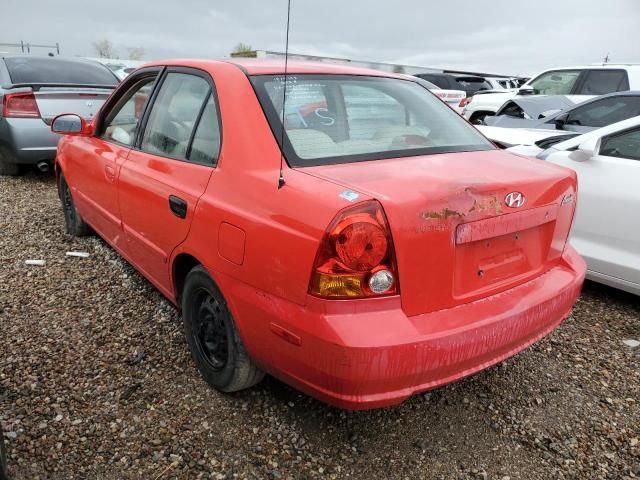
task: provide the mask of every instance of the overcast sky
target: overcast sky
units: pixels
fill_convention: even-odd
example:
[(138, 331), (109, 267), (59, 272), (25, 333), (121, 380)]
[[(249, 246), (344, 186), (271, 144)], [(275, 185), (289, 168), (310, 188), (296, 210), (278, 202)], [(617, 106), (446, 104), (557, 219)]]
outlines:
[[(544, 68), (599, 62), (609, 53), (612, 62), (632, 61), (640, 62), (640, 0), (458, 0), (321, 0), (292, 0), (290, 43), (290, 52), (332, 56), (433, 67), (443, 67), (510, 74), (533, 74)], [(111, 0), (104, 2), (57, 0), (2, 0), (0, 42), (60, 43), (63, 55), (94, 55), (92, 43), (105, 37), (111, 41), (120, 55), (126, 59), (128, 47), (144, 47), (147, 59), (174, 57), (225, 58), (239, 41), (258, 49), (284, 51), (287, 0), (203, 0)], [(0, 51), (10, 50), (0, 45)]]

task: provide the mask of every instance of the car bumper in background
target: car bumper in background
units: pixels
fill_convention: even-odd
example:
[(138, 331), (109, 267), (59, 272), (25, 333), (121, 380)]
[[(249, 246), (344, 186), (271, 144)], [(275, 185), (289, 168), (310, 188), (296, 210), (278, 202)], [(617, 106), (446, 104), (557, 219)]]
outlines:
[(23, 164), (35, 164), (41, 161), (51, 162), (55, 159), (58, 141), (60, 136), (51, 132), (50, 127), (40, 118), (0, 118), (0, 161)]
[(586, 269), (585, 263), (572, 248), (568, 246), (559, 265), (535, 279), (498, 294), (449, 309), (408, 317), (403, 313), (399, 297), (365, 300), (325, 301), (311, 297), (307, 306), (303, 307), (253, 289), (227, 277), (218, 279), (230, 302), (244, 341), (253, 359), (266, 371), (314, 397), (338, 407), (350, 409), (368, 409), (398, 404), (413, 394), (438, 387), (470, 375), (509, 358), (548, 334), (568, 316), (581, 291)]

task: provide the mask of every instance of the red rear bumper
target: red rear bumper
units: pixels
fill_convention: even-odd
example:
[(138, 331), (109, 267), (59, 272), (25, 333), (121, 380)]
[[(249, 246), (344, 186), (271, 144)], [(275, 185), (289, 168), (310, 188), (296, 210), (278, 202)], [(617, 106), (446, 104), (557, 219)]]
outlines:
[(355, 301), (324, 301), (313, 298), (305, 308), (255, 290), (227, 278), (223, 280), (223, 290), (235, 290), (228, 297), (246, 345), (253, 358), (266, 371), (314, 397), (341, 408), (356, 409), (376, 408), (400, 403), (412, 394), (447, 384), (477, 372), (512, 356), (548, 334), (567, 316), (580, 293), (586, 269), (585, 263), (570, 246), (566, 248), (561, 264), (531, 281), (496, 295), (449, 309), (408, 317), (402, 311), (399, 298)]

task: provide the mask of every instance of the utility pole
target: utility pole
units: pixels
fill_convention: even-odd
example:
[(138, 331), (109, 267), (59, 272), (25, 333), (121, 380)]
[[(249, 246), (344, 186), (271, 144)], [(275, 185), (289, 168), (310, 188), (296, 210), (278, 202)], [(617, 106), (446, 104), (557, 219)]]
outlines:
[(605, 57), (603, 62), (606, 64), (609, 62), (609, 54), (610, 56), (609, 52), (608, 52)]

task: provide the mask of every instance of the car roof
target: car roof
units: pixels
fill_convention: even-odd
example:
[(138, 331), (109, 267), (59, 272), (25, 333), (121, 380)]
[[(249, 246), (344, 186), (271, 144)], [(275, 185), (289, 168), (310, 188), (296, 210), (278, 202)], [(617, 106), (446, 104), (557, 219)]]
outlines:
[[(147, 63), (143, 66), (161, 66), (166, 65), (199, 67), (203, 69), (222, 63), (232, 64), (243, 70), (248, 75), (272, 75), (285, 74), (285, 63), (284, 58), (257, 59), (247, 58), (234, 59), (216, 60), (188, 59), (174, 59)], [(287, 74), (324, 74), (374, 76), (405, 79), (402, 75), (378, 70), (321, 62), (315, 62), (300, 60), (288, 60), (286, 67)]]
[(629, 63), (627, 64), (622, 63), (618, 64), (608, 63), (606, 64), (580, 65), (578, 66), (565, 66), (553, 68), (549, 68), (541, 71), (538, 73), (542, 73), (551, 71), (574, 70), (586, 70), (609, 69), (613, 69), (618, 70), (622, 69), (629, 70), (640, 70), (640, 64)]

